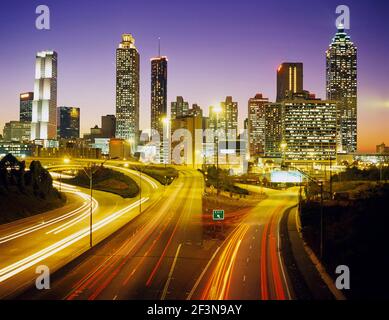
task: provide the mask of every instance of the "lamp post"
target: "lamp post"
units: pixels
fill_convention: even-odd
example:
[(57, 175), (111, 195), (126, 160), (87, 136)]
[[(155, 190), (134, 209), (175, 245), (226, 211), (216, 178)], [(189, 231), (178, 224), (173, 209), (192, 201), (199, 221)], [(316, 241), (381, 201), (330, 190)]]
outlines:
[[(330, 197), (332, 200), (333, 196), (333, 192), (332, 177), (332, 160), (331, 147), (330, 150), (330, 158), (329, 156), (330, 163), (330, 167), (329, 169), (330, 173), (330, 177), (329, 181), (330, 185)], [(336, 158), (335, 159), (336, 161)]]
[(83, 167), (82, 167), (84, 172), (87, 176), (89, 179), (90, 199), (90, 223), (89, 229), (90, 241), (90, 248), (92, 248), (93, 244), (92, 238), (93, 228), (93, 220), (92, 216), (93, 210), (93, 177), (92, 164), (90, 161), (88, 165), (89, 171), (89, 172)]
[(324, 236), (324, 232), (323, 227), (324, 229), (323, 212), (323, 182), (321, 182), (320, 185), (320, 194), (321, 192), (320, 201), (320, 254), (321, 260), (323, 257), (323, 250)]
[(142, 166), (139, 166), (139, 213), (143, 212), (142, 211), (142, 205), (141, 207), (142, 201), (142, 188), (141, 184), (142, 178)]
[[(320, 259), (324, 258), (323, 257), (324, 249), (324, 216), (323, 195), (323, 183), (322, 181), (318, 181), (306, 173), (297, 168), (295, 169), (299, 171), (299, 172), (307, 178), (307, 185), (308, 187), (310, 181), (317, 185), (320, 189), (320, 249), (319, 247), (320, 253)], [(302, 197), (300, 197), (299, 204), (300, 209), (301, 207), (301, 203)]]
[(142, 199), (142, 192), (141, 181), (142, 169), (140, 166), (139, 171), (139, 213), (143, 212), (142, 211), (141, 207)]
[(216, 167), (217, 171), (216, 176), (216, 181), (217, 195), (219, 195), (219, 139), (218, 135), (219, 123), (219, 115), (222, 111), (222, 107), (220, 105), (216, 107), (213, 110), (216, 116), (216, 126), (215, 124), (216, 130), (215, 140), (216, 148)]
[[(61, 190), (59, 190), (61, 193), (62, 189), (62, 171), (59, 171), (59, 189)], [(64, 164), (68, 164), (70, 161), (70, 159), (66, 157), (63, 160)]]
[[(169, 160), (170, 154), (169, 150), (170, 148), (169, 142), (170, 138), (170, 130), (169, 125), (170, 119), (167, 117), (163, 117), (162, 120), (164, 131), (163, 129), (164, 134), (163, 141), (163, 152), (165, 169), (167, 166), (167, 161)], [(166, 150), (166, 155), (165, 153)]]

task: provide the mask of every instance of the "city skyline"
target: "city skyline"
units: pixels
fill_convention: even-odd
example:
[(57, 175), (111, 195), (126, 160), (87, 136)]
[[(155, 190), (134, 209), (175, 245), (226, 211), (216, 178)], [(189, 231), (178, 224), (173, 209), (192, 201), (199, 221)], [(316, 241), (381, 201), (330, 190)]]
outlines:
[[(272, 101), (275, 101), (276, 81), (276, 70), (279, 64), (286, 61), (301, 61), (304, 65), (304, 88), (325, 99), (325, 51), (336, 32), (335, 23), (335, 2), (323, 5), (323, 14), (314, 11), (315, 21), (309, 21), (310, 29), (300, 23), (296, 23), (293, 29), (299, 36), (294, 46), (285, 39), (287, 35), (282, 35), (275, 51), (274, 44), (269, 43), (269, 49), (245, 46), (247, 38), (264, 36), (263, 22), (250, 25), (239, 22), (250, 33), (240, 38), (236, 38), (235, 43), (246, 58), (231, 66), (229, 72), (223, 72), (221, 60), (229, 60), (230, 54), (221, 42), (226, 35), (215, 35), (221, 30), (216, 27), (204, 39), (207, 46), (201, 46), (202, 52), (194, 49), (203, 33), (200, 26), (192, 46), (192, 53), (183, 49), (182, 43), (189, 43), (194, 36), (191, 23), (186, 20), (185, 27), (191, 31), (183, 36), (183, 31), (176, 33), (168, 33), (166, 23), (158, 29), (148, 30), (146, 34), (139, 29), (142, 23), (117, 23), (102, 35), (108, 42), (98, 41), (105, 47), (110, 48), (103, 53), (104, 59), (99, 64), (98, 73), (109, 75), (109, 79), (114, 78), (114, 52), (118, 36), (126, 32), (131, 32), (138, 41), (141, 58), (141, 128), (149, 127), (150, 112), (149, 59), (155, 55), (157, 38), (161, 36), (163, 53), (169, 56), (169, 71), (168, 104), (175, 100), (175, 96), (182, 96), (189, 104), (198, 103), (207, 115), (209, 106), (215, 104), (230, 94), (239, 106), (239, 116), (238, 127), (243, 128), (243, 121), (247, 116), (247, 100), (257, 92), (261, 92)], [(77, 105), (82, 109), (84, 115), (81, 120), (81, 133), (86, 132), (98, 122), (100, 115), (114, 113), (115, 91), (111, 81), (94, 80), (85, 85), (89, 88), (93, 85), (96, 91), (85, 91), (74, 93), (77, 87), (68, 73), (80, 64), (86, 64), (86, 68), (94, 66), (95, 60), (86, 62), (82, 48), (77, 48), (80, 53), (73, 68), (66, 68), (71, 62), (68, 48), (56, 41), (57, 32), (55, 11), (60, 8), (77, 17), (78, 13), (66, 11), (66, 5), (49, 3), (53, 16), (53, 27), (48, 33), (33, 30), (34, 46), (17, 54), (13, 62), (20, 65), (3, 66), (7, 69), (12, 68), (13, 74), (7, 84), (3, 83), (5, 107), (1, 108), (0, 126), (9, 121), (17, 119), (19, 93), (32, 90), (31, 77), (33, 70), (30, 56), (26, 55), (30, 49), (36, 51), (51, 48), (59, 52), (58, 105)], [(383, 86), (387, 66), (379, 63), (380, 59), (373, 57), (382, 54), (383, 50), (377, 50), (373, 54), (368, 48), (364, 19), (356, 18), (380, 11), (380, 5), (366, 7), (354, 3), (351, 7), (351, 30), (347, 31), (360, 49), (358, 72), (359, 78), (359, 101), (358, 105), (359, 117), (359, 151), (373, 151), (376, 145), (389, 139), (384, 122), (385, 116), (389, 111), (387, 94)], [(383, 20), (378, 20), (370, 29), (369, 34), (374, 30), (378, 38), (380, 32), (384, 34)], [(247, 3), (240, 9), (239, 14), (257, 7), (255, 3)], [(169, 5), (165, 11), (167, 15), (184, 9), (177, 4), (177, 8)], [(220, 15), (230, 14), (234, 8), (234, 4), (226, 4)], [(80, 22), (77, 26), (79, 32), (75, 40), (83, 37), (85, 32), (84, 24)], [(281, 23), (273, 28), (274, 32), (282, 30), (288, 34), (287, 26)], [(292, 12), (302, 8), (306, 2), (301, 0), (291, 8)], [(65, 37), (69, 37), (72, 27), (60, 32)], [(310, 35), (314, 34), (316, 38), (300, 36), (304, 30)], [(110, 20), (120, 14), (114, 7)], [(209, 81), (202, 81), (199, 74), (206, 75)], [(99, 17), (100, 13), (98, 1), (95, 18)], [(208, 56), (210, 61), (204, 66), (204, 56)], [(191, 61), (193, 54), (197, 54), (197, 61)], [(279, 9), (280, 4), (274, 4), (273, 9)], [(20, 30), (14, 30), (16, 38)], [(215, 8), (211, 5), (210, 12), (214, 12)], [(178, 34), (176, 41), (171, 39)], [(26, 27), (24, 21), (20, 28)], [(271, 14), (276, 17), (278, 11)], [(205, 17), (211, 13), (203, 13)], [(66, 23), (62, 19), (58, 23)], [(8, 18), (1, 23), (7, 23)], [(289, 6), (284, 3), (282, 7)], [(285, 47), (289, 48), (289, 54)], [(232, 75), (226, 78), (226, 74)]]
[[(223, 317), (245, 320), (269, 307), (279, 309), (277, 301), (302, 301), (299, 315), (316, 301), (327, 301), (335, 305), (347, 301), (389, 301), (389, 260), (385, 254), (389, 200), (389, 104), (388, 25), (385, 13), (389, 11), (389, 2), (338, 0), (216, 1), (149, 0), (145, 1), (63, 0), (28, 1), (4, 3), (0, 23), (0, 97), (0, 247), (0, 300), (10, 301), (84, 300), (127, 301), (132, 317), (139, 319)], [(376, 280), (368, 272), (373, 264)]]

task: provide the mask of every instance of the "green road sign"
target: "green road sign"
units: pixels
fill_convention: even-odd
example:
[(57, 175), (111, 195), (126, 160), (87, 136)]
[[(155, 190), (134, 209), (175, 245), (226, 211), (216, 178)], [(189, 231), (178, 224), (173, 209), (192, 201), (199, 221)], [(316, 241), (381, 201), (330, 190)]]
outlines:
[(213, 220), (216, 221), (224, 220), (224, 210), (213, 210)]

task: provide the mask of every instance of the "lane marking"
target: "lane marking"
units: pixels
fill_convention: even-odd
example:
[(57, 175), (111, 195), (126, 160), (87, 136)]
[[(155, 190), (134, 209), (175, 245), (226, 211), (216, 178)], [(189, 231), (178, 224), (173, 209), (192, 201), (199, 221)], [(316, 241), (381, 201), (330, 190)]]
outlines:
[[(84, 202), (80, 207), (73, 210), (58, 217), (56, 217), (45, 222), (41, 222), (34, 225), (12, 233), (7, 235), (0, 238), (0, 244), (5, 243), (31, 233), (47, 227), (54, 224), (74, 216), (82, 211), (87, 208), (89, 204)], [(73, 191), (67, 191), (67, 193), (72, 193), (80, 197), (86, 201), (89, 199), (89, 195), (78, 190), (77, 191), (71, 190)]]
[[(77, 242), (85, 237), (89, 236), (89, 227), (87, 227), (39, 251), (8, 266), (0, 270), (0, 283), (25, 270), (39, 262), (47, 258)], [(141, 201), (137, 201), (126, 207), (110, 215), (96, 223), (92, 225), (94, 232), (100, 229), (106, 225), (119, 218), (130, 210), (134, 209), (136, 207), (141, 203), (145, 202), (149, 200), (149, 198), (143, 198)]]
[(200, 275), (191, 291), (187, 297), (186, 300), (190, 300), (192, 297), (197, 288), (212, 262), (216, 256), (219, 250), (220, 250), (220, 245), (215, 251), (211, 258), (205, 267)]
[[(280, 237), (280, 230), (278, 226), (278, 257), (280, 261), (281, 270), (284, 281), (287, 291), (288, 299), (291, 300), (291, 294), (288, 283), (287, 281), (285, 272), (283, 264), (283, 260), (281, 256), (281, 252)], [(279, 224), (281, 219), (280, 217)]]
[(166, 282), (161, 298), (161, 300), (164, 300), (166, 297), (169, 285), (171, 281), (174, 270), (177, 260), (182, 244), (179, 244), (175, 257), (170, 270), (167, 281)]

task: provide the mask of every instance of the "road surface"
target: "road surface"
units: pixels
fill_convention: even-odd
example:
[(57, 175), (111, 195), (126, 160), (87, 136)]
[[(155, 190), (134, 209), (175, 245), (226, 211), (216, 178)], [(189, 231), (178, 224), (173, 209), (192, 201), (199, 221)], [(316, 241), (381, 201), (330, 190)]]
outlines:
[[(198, 287), (194, 289), (190, 298), (197, 299), (225, 300), (229, 299), (258, 300), (284, 300), (293, 298), (293, 292), (286, 273), (281, 254), (279, 231), (279, 222), (286, 209), (297, 204), (297, 187), (284, 191), (265, 189), (268, 198), (259, 203), (225, 240), (209, 269), (199, 281)], [(259, 192), (259, 187), (243, 187)]]
[[(89, 249), (89, 228), (90, 206), (89, 189), (75, 187), (62, 183), (62, 191), (66, 191), (72, 200), (77, 199), (74, 204), (65, 206), (50, 213), (28, 218), (1, 226), (0, 233), (0, 298), (11, 298), (33, 283), (38, 275), (35, 272), (37, 266), (42, 265), (48, 266), (52, 272), (58, 269)], [(93, 244), (96, 244), (136, 217), (139, 213), (139, 204), (142, 203), (142, 208), (146, 209), (158, 196), (162, 190), (153, 179), (143, 175), (141, 181), (142, 199), (137, 198), (125, 199), (110, 193), (98, 191), (93, 191)], [(138, 174), (126, 169), (119, 169), (125, 171), (138, 182)]]
[(283, 264), (279, 249), (278, 225), (280, 217), (286, 208), (295, 204), (297, 200), (297, 190), (281, 191), (267, 190), (268, 198), (256, 206), (248, 215), (230, 234), (225, 241), (204, 239), (202, 217), (202, 195), (204, 186), (201, 174), (193, 170), (180, 170), (179, 178), (164, 190), (159, 199), (139, 216), (85, 255), (56, 274), (53, 278), (50, 290), (38, 290), (33, 287), (19, 298), (26, 299), (66, 299), (71, 300), (122, 299), (293, 299), (293, 293), (283, 269)]

